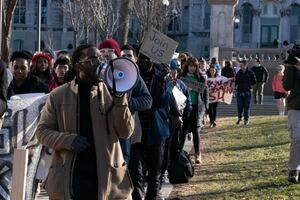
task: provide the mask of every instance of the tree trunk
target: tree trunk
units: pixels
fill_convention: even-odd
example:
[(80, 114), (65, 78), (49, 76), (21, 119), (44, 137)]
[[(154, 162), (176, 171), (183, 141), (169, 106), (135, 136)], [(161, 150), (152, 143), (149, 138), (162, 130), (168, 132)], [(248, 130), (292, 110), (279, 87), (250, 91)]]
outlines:
[(120, 8), (120, 23), (119, 21), (120, 26), (118, 32), (118, 36), (117, 38), (120, 45), (123, 45), (127, 43), (129, 27), (129, 23), (130, 15), (133, 3), (133, 1), (131, 0), (123, 0), (123, 2)]
[(15, 9), (17, 4), (17, 0), (9, 0), (3, 7), (7, 9), (4, 9), (3, 18), (2, 31), (1, 54), (1, 59), (6, 63), (10, 62), (9, 61), (10, 53), (10, 44), (12, 29), (12, 21)]
[(88, 44), (89, 42), (89, 29), (87, 24), (85, 24), (84, 27), (84, 39), (85, 37), (84, 41), (85, 39), (85, 44)]
[(78, 44), (77, 35), (78, 37), (78, 31), (74, 30), (73, 31), (73, 47), (74, 45), (73, 49), (75, 50), (77, 48)]

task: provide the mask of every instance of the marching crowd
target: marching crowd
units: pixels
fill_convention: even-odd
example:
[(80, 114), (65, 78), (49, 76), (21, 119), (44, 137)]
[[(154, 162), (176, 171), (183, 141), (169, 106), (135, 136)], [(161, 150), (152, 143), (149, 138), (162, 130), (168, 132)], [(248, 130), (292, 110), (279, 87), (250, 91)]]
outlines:
[[(80, 45), (71, 55), (66, 51), (55, 52), (47, 50), (33, 54), (28, 51), (17, 51), (12, 53), (8, 69), (1, 61), (0, 79), (0, 113), (1, 117), (7, 108), (6, 101), (15, 95), (27, 93), (49, 93), (48, 99), (42, 111), (40, 120), (36, 131), (36, 135), (40, 143), (52, 149), (52, 163), (45, 183), (45, 187), (50, 199), (136, 199), (157, 200), (162, 183), (165, 181), (167, 169), (183, 149), (187, 137), (191, 132), (195, 151), (194, 164), (201, 164), (200, 140), (201, 128), (205, 125), (208, 114), (210, 128), (217, 127), (217, 112), (218, 102), (209, 102), (207, 79), (222, 76), (235, 80), (235, 95), (237, 102), (238, 114), (237, 125), (243, 121), (244, 125), (249, 125), (250, 105), (252, 95), (254, 104), (263, 104), (263, 94), (264, 84), (269, 80), (269, 74), (266, 68), (262, 66), (260, 60), (256, 59), (255, 66), (248, 68), (247, 60), (240, 60), (233, 65), (231, 61), (226, 60), (223, 67), (215, 57), (208, 62), (202, 58), (198, 59), (186, 52), (181, 53), (167, 64), (160, 64), (152, 62), (150, 58), (140, 53), (138, 45), (125, 45), (121, 47), (114, 39), (110, 38), (100, 43), (97, 47), (93, 45)], [(123, 57), (128, 58), (138, 66), (139, 72), (137, 83), (131, 91), (125, 94), (114, 95), (96, 71), (98, 66), (104, 61), (108, 63), (112, 60)], [(290, 131), (299, 137), (300, 99), (299, 91), (300, 83), (299, 67), (292, 75), (295, 82), (291, 83), (290, 76), (284, 85), (285, 65), (280, 65), (272, 81), (272, 87), (280, 116), (286, 113), (285, 100), (288, 94), (290, 99), (290, 109), (296, 110), (290, 125)], [(289, 180), (297, 174), (297, 167), (300, 163), (300, 156), (299, 152), (300, 140), (292, 138), (296, 141), (291, 145), (295, 148), (291, 152)], [(185, 102), (179, 105), (173, 93), (176, 87), (186, 98)], [(194, 90), (185, 85), (184, 79), (202, 84), (201, 90)]]

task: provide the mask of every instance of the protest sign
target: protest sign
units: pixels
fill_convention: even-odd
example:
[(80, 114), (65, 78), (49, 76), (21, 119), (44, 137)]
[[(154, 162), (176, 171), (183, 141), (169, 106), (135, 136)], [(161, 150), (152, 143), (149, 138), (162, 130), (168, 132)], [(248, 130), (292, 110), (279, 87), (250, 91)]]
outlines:
[[(45, 103), (47, 98), (47, 95), (39, 93), (37, 94), (27, 94), (19, 95), (15, 97), (8, 101), (8, 109), (5, 115), (3, 126), (0, 132), (0, 199), (6, 200), (10, 199), (11, 184), (12, 178), (12, 169), (14, 164), (12, 159), (14, 154), (14, 149), (26, 149), (29, 142), (34, 138), (34, 134), (40, 115), (41, 110)], [(32, 199), (33, 186), (36, 170), (40, 157), (41, 145), (36, 145), (30, 149), (30, 161), (27, 167), (26, 192), (26, 199)]]
[(199, 93), (203, 93), (206, 86), (204, 83), (194, 81), (190, 80), (189, 79), (185, 77), (181, 77), (180, 79), (184, 82), (187, 87)]
[(177, 47), (178, 43), (172, 39), (157, 30), (153, 28), (149, 30), (149, 31), (146, 35), (142, 43), (142, 45), (140, 49), (140, 52), (152, 59), (153, 59), (154, 62), (160, 63), (164, 63), (168, 64), (174, 53)]
[(210, 103), (219, 102), (223, 102), (227, 104), (231, 104), (234, 87), (234, 81), (232, 78), (228, 78), (221, 76), (220, 76), (216, 78), (209, 78), (207, 79), (207, 83), (209, 90), (209, 101)]

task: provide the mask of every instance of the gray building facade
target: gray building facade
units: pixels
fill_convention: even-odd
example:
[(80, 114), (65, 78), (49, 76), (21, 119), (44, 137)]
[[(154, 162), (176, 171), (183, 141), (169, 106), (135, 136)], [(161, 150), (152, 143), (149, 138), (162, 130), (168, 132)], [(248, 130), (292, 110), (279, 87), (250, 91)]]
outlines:
[[(234, 23), (233, 27), (227, 27), (234, 29), (234, 47), (241, 48), (277, 48), (293, 42), (300, 39), (300, 0), (239, 0), (235, 8), (234, 16), (233, 20), (240, 23)], [(165, 32), (171, 37), (179, 42), (178, 51), (186, 51), (190, 52), (195, 56), (208, 58), (210, 50), (210, 6), (206, 0), (182, 0), (180, 10), (172, 10), (169, 16), (169, 20), (165, 27)], [(42, 40), (41, 44), (42, 48), (51, 48), (55, 50), (62, 49), (72, 49), (73, 45), (73, 33), (68, 25), (68, 21), (62, 10), (55, 5), (55, 2), (60, 0), (42, 0), (42, 31), (41, 36)], [(36, 0), (19, 0), (15, 13), (13, 21), (13, 29), (11, 45), (12, 51), (23, 49), (34, 51), (36, 44)], [(136, 33), (138, 29), (138, 24), (133, 20), (130, 24), (135, 27), (130, 27)], [(131, 37), (129, 41), (135, 41), (134, 33), (130, 32), (129, 35)], [(79, 38), (79, 44), (82, 39)], [(92, 34), (90, 38), (94, 38)]]

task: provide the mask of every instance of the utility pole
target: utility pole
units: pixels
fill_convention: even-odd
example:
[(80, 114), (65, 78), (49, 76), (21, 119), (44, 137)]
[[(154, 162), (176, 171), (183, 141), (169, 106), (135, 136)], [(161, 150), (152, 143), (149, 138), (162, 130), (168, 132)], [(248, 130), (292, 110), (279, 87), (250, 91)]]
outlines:
[(39, 52), (41, 48), (40, 44), (41, 38), (41, 0), (37, 0), (37, 42), (36, 40), (37, 44), (36, 46), (37, 48), (36, 50)]

